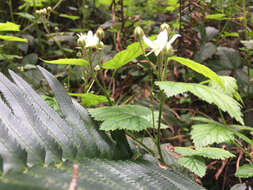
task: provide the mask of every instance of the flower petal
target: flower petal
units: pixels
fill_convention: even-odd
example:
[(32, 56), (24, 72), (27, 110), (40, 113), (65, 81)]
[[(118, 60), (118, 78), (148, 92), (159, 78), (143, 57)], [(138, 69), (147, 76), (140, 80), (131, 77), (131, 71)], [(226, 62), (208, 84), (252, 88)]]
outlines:
[(170, 41), (167, 43), (171, 45), (178, 37), (182, 37), (181, 36), (180, 34), (176, 34), (169, 40)]
[(153, 42), (150, 40), (144, 35), (143, 37), (143, 41), (151, 48), (153, 49), (155, 47)]

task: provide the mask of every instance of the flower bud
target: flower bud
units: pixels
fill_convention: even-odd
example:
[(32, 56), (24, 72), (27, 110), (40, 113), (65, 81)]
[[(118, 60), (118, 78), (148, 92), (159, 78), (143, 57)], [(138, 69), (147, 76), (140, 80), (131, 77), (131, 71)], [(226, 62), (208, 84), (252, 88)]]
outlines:
[(47, 7), (47, 9), (50, 13), (52, 10), (52, 9), (49, 5), (49, 7)]
[(105, 34), (103, 29), (102, 28), (98, 28), (96, 32), (96, 34), (100, 41), (101, 40), (103, 39)]
[(94, 69), (96, 71), (98, 71), (102, 68), (98, 65), (96, 65)]
[(170, 33), (171, 29), (170, 31), (170, 26), (166, 23), (162, 23), (164, 24), (160, 25), (160, 29), (161, 31), (166, 30), (167, 30), (168, 33)]
[(101, 40), (97, 45), (97, 47), (96, 48), (100, 50), (102, 50), (104, 48), (104, 44)]
[(134, 35), (136, 40), (142, 40), (142, 39), (144, 35), (144, 33), (141, 27), (137, 26), (134, 31)]

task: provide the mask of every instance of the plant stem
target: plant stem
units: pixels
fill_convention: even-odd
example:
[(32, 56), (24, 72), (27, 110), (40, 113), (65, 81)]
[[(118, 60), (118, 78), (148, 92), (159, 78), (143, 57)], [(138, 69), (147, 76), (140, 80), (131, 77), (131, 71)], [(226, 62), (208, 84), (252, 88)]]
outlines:
[(219, 112), (220, 115), (224, 124), (226, 125), (227, 123), (221, 110), (219, 109), (221, 108), (218, 108)]
[(242, 0), (243, 6), (243, 24), (245, 32), (245, 40), (248, 40), (248, 36), (247, 25), (247, 15), (246, 4), (246, 0)]
[(155, 156), (155, 153), (149, 148), (139, 140), (133, 136), (130, 132), (126, 131), (126, 134), (130, 137), (136, 142), (142, 146), (143, 146), (144, 149), (146, 149), (146, 151), (150, 153), (154, 156)]
[(160, 101), (159, 112), (158, 125), (157, 144), (158, 152), (160, 157), (160, 161), (164, 164), (165, 164), (165, 162), (162, 154), (160, 142), (160, 138), (161, 124), (162, 112), (164, 101), (163, 93), (160, 89)]

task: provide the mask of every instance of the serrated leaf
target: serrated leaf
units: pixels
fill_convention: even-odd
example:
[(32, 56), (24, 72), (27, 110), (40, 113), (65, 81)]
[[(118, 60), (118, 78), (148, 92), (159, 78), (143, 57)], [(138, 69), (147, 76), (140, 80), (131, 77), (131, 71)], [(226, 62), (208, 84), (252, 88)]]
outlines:
[(178, 159), (178, 163), (187, 168), (194, 173), (199, 176), (202, 177), (205, 175), (206, 171), (206, 165), (204, 159), (198, 156), (186, 156), (188, 157), (183, 157)]
[(73, 141), (73, 137), (72, 135), (73, 131), (67, 124), (54, 110), (50, 108), (34, 90), (20, 77), (13, 72), (9, 71), (13, 79), (19, 88), (23, 89), (23, 91), (27, 96), (27, 97), (34, 107), (34, 114), (37, 114), (40, 119), (42, 124), (47, 129), (51, 136), (53, 136), (56, 142), (60, 145), (63, 150), (63, 154), (65, 158), (70, 158), (74, 156), (76, 149), (72, 146), (74, 145)]
[(88, 111), (96, 120), (103, 121), (103, 122), (100, 127), (100, 129), (108, 131), (110, 130), (123, 129), (139, 131), (145, 129), (150, 126), (150, 123), (144, 118), (142, 117), (145, 116), (150, 115), (151, 111), (147, 108), (142, 106), (134, 105), (122, 105), (120, 106), (111, 106), (99, 108), (89, 109)]
[(234, 140), (234, 133), (229, 129), (224, 126), (211, 123), (207, 123), (209, 124), (196, 124), (192, 126), (191, 134), (191, 138), (193, 141), (195, 146), (197, 147), (201, 147), (213, 144), (213, 143), (217, 143), (217, 144)]
[(236, 120), (242, 124), (244, 124), (242, 117), (241, 106), (239, 103), (229, 96), (219, 91), (207, 86), (199, 84), (178, 82), (167, 81), (165, 82), (155, 82), (156, 85), (160, 87), (160, 89), (164, 90), (165, 94), (169, 97), (184, 93), (188, 91), (189, 91), (202, 100), (203, 100), (211, 104), (213, 103), (214, 104), (219, 107), (222, 111), (228, 112), (231, 117), (236, 119)]
[(16, 23), (8, 22), (8, 21), (5, 23), (0, 23), (0, 31), (20, 31), (20, 25), (14, 24)]
[(67, 58), (64, 59), (50, 60), (46, 60), (40, 59), (43, 61), (47, 63), (54, 64), (70, 65), (73, 65), (86, 66), (88, 63), (89, 62), (83, 59)]
[(244, 178), (253, 177), (253, 164), (245, 164), (245, 165), (238, 167), (240, 168), (236, 171), (235, 176), (240, 178)]
[(108, 102), (107, 98), (105, 96), (92, 94), (90, 93), (82, 93), (84, 94), (78, 93), (67, 93), (71, 96), (74, 96), (81, 97), (82, 103), (82, 105), (87, 106), (98, 105), (96, 104), (101, 103)]
[(175, 152), (176, 152), (180, 154), (185, 157), (186, 156), (200, 156), (212, 159), (222, 159), (222, 160), (226, 158), (234, 157), (234, 155), (229, 152), (225, 150), (220, 148), (208, 147), (200, 147), (195, 149), (195, 150), (190, 148), (184, 147), (175, 147)]
[(64, 88), (60, 83), (53, 75), (43, 68), (42, 67), (38, 67), (48, 82), (55, 95), (55, 97), (58, 103), (62, 113), (66, 121), (73, 130), (72, 134), (76, 144), (79, 149), (78, 153), (83, 156), (88, 156), (92, 157), (94, 156), (98, 156), (99, 152), (96, 144), (96, 140), (93, 137), (89, 132), (89, 126), (85, 126), (83, 121), (82, 121), (80, 116), (74, 106), (71, 99), (67, 94)]
[(0, 119), (0, 155), (3, 160), (3, 166), (0, 166), (0, 168), (3, 168), (3, 172), (5, 172), (9, 170), (9, 169), (22, 170), (23, 170), (26, 165), (27, 160), (27, 156), (26, 153), (12, 136), (10, 136), (7, 129), (4, 125), (4, 124)]
[(7, 41), (11, 41), (22, 42), (27, 42), (27, 39), (21, 38), (14, 36), (4, 35), (0, 35), (0, 39)]
[[(139, 42), (135, 42), (127, 47), (127, 49), (122, 51), (118, 53), (110, 60), (104, 63), (102, 67), (105, 69), (117, 69), (123, 66), (139, 56), (143, 53)], [(147, 49), (147, 45), (144, 42), (143, 44), (142, 42), (144, 50), (146, 47)], [(157, 36), (153, 36), (149, 38), (152, 39), (153, 39)]]
[(222, 160), (228, 158), (234, 157), (236, 156), (231, 153), (225, 150), (220, 148), (210, 147), (198, 147), (200, 148), (196, 148), (197, 153), (198, 151), (199, 156), (201, 156), (212, 159), (220, 159)]
[(214, 81), (220, 85), (222, 88), (223, 86), (223, 84), (219, 76), (213, 71), (207, 67), (192, 60), (186, 58), (173, 56), (168, 59), (169, 60), (173, 60), (178, 62), (188, 67), (197, 72)]
[[(169, 189), (178, 190), (202, 190), (204, 188), (183, 175), (176, 172), (169, 168), (166, 170), (162, 169), (156, 165), (156, 159), (148, 160), (142, 160), (133, 161), (129, 160), (123, 161), (118, 161), (95, 159), (84, 159), (75, 163), (79, 166), (78, 171), (78, 183), (76, 189), (95, 190), (101, 190), (105, 189), (116, 190), (139, 190), (143, 189), (154, 190), (152, 189), (161, 190)], [(68, 161), (59, 168), (49, 167), (40, 167), (36, 166), (29, 169), (29, 171), (25, 173), (11, 172), (4, 177), (0, 179), (0, 188), (8, 186), (16, 190), (28, 190), (32, 189), (45, 190), (45, 189), (52, 190), (63, 190), (68, 189), (72, 178), (72, 170), (73, 162)]]
[(223, 85), (224, 83), (224, 87), (223, 88), (213, 81), (209, 81), (209, 86), (219, 91), (223, 92), (228, 95), (228, 96), (233, 97), (236, 92), (237, 92), (238, 88), (236, 81), (236, 79), (230, 76), (220, 76), (220, 80), (221, 78)]
[(214, 121), (214, 120), (199, 116), (194, 117), (190, 118), (194, 121), (196, 121), (202, 123), (209, 123), (217, 125), (222, 125), (218, 122)]

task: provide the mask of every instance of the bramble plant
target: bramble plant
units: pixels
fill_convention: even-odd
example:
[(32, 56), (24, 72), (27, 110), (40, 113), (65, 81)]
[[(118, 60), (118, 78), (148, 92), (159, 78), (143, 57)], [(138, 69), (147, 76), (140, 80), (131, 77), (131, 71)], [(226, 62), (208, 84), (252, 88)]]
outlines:
[[(201, 123), (192, 125), (191, 136), (196, 149), (176, 147), (175, 151), (183, 157), (178, 159), (179, 163), (192, 171), (197, 175), (203, 177), (206, 171), (206, 167), (204, 158), (215, 159), (224, 159), (234, 157), (234, 155), (224, 149), (210, 146), (215, 143), (231, 143), (237, 146), (243, 146), (237, 141), (239, 137), (252, 146), (252, 141), (242, 133), (238, 131), (240, 125), (231, 125), (226, 122), (222, 112), (227, 112), (233, 118), (244, 126), (241, 110), (241, 106), (239, 102), (243, 103), (237, 90), (238, 88), (235, 79), (231, 77), (219, 76), (207, 67), (191, 60), (181, 57), (174, 56), (175, 51), (172, 46), (173, 42), (181, 35), (177, 34), (172, 35), (169, 25), (163, 23), (160, 28), (160, 33), (150, 39), (146, 37), (142, 29), (137, 26), (134, 32), (137, 42), (130, 45), (124, 50), (116, 54), (112, 60), (102, 63), (101, 52), (103, 45), (102, 39), (104, 32), (100, 29), (94, 34), (90, 31), (86, 34), (80, 34), (77, 41), (80, 49), (81, 57), (87, 57), (87, 60), (79, 59), (62, 59), (51, 61), (44, 61), (48, 63), (63, 64), (72, 64), (85, 66), (92, 78), (91, 86), (95, 82), (100, 89), (104, 92), (104, 97), (91, 94), (87, 91), (82, 94), (71, 93), (72, 96), (89, 97), (89, 101), (95, 104), (107, 100), (108, 106), (87, 109), (94, 119), (101, 122), (100, 129), (112, 132), (112, 136), (123, 149), (130, 150), (126, 139), (122, 140), (125, 133), (142, 146), (145, 150), (153, 155), (156, 153), (144, 144), (134, 135), (134, 131), (146, 131), (156, 145), (159, 155), (160, 162), (166, 165), (161, 148), (161, 129), (167, 127), (162, 124), (163, 111), (163, 107), (166, 102), (167, 97), (171, 97), (183, 93), (190, 92), (202, 100), (217, 106), (223, 123), (213, 121), (209, 119), (195, 117), (193, 120)], [(114, 76), (118, 69), (137, 57), (143, 54), (148, 62), (151, 66), (154, 77), (156, 81), (151, 84), (153, 91), (149, 92), (151, 101), (157, 101), (160, 103), (158, 113), (151, 108), (138, 105), (116, 105), (110, 96), (111, 90), (111, 84)], [(168, 64), (172, 61), (176, 61), (203, 75), (209, 79), (202, 84), (167, 81), (168, 71)], [(104, 69), (109, 69), (113, 70), (113, 75), (107, 87), (104, 81), (102, 71)], [(153, 52), (156, 57), (156, 62), (152, 62), (148, 56)], [(94, 62), (95, 57), (98, 53), (99, 61), (97, 65)], [(119, 130), (122, 132), (120, 138), (117, 138), (118, 134), (113, 133)], [(253, 131), (250, 128), (241, 126), (241, 129)], [(146, 53), (148, 47), (152, 48), (150, 52)], [(101, 81), (96, 77), (101, 76)], [(82, 100), (87, 101), (83, 97)], [(252, 159), (250, 155), (247, 156)]]

